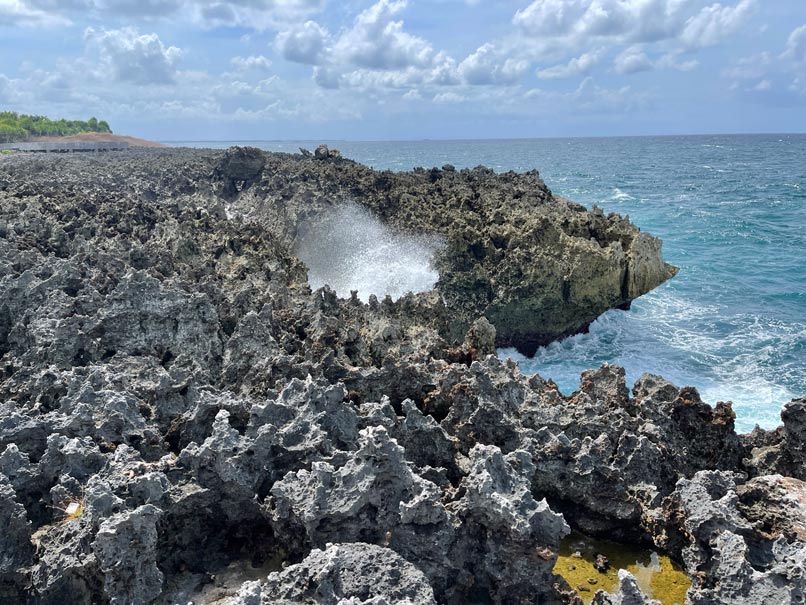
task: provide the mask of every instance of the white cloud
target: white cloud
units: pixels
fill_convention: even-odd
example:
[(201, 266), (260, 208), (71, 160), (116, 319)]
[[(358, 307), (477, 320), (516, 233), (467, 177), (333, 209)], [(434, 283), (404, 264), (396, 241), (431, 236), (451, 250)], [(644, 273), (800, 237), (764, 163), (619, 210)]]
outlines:
[(320, 64), (324, 58), (324, 52), (330, 38), (328, 31), (317, 23), (309, 20), (299, 27), (279, 33), (275, 40), (275, 46), (285, 59), (294, 62), (315, 65)]
[(653, 69), (654, 65), (650, 59), (642, 49), (638, 46), (630, 46), (623, 51), (614, 59), (614, 68), (617, 74), (630, 74)]
[(583, 0), (535, 0), (524, 9), (518, 10), (513, 18), (513, 23), (531, 35), (557, 37), (569, 34), (585, 12), (587, 2)]
[(685, 9), (691, 4), (691, 0), (534, 0), (529, 6), (516, 12), (512, 22), (528, 34), (554, 38), (571, 37), (606, 37), (623, 36), (625, 40), (646, 41), (668, 38), (678, 31), (685, 18)]
[(9, 102), (11, 97), (10, 93), (13, 89), (10, 81), (8, 77), (3, 74), (0, 74), (0, 102)]
[(723, 73), (724, 76), (733, 80), (755, 80), (764, 78), (770, 65), (775, 61), (772, 53), (766, 52), (755, 55), (739, 59), (733, 67), (726, 69)]
[(695, 16), (688, 19), (680, 37), (683, 44), (690, 49), (702, 48), (715, 45), (737, 32), (753, 9), (755, 4), (755, 0), (741, 0), (736, 6), (724, 6), (718, 3), (704, 8)]
[(245, 57), (239, 56), (234, 57), (230, 60), (230, 64), (238, 71), (268, 71), (271, 67), (272, 63), (269, 59), (262, 55)]
[(407, 0), (380, 0), (375, 4), (360, 13), (353, 26), (340, 37), (334, 46), (335, 62), (344, 62), (371, 69), (397, 69), (412, 66), (426, 67), (430, 65), (434, 57), (434, 52), (430, 44), (423, 39), (403, 31), (403, 22), (393, 20), (407, 5)]
[(695, 59), (680, 59), (680, 52), (669, 52), (654, 60), (648, 56), (641, 45), (634, 45), (623, 50), (614, 60), (613, 66), (616, 73), (622, 75), (627, 75), (658, 68), (673, 69), (679, 71), (686, 72), (691, 71), (697, 67), (700, 63)]
[(269, 29), (295, 22), (322, 10), (325, 0), (0, 0), (0, 25), (7, 21), (12, 25), (37, 26), (50, 26), (63, 24), (71, 18), (83, 18), (91, 16), (101, 19), (122, 19), (129, 23), (137, 19), (177, 18), (190, 20), (205, 27), (244, 27), (257, 30)]
[(538, 71), (536, 76), (540, 79), (563, 79), (575, 76), (589, 73), (600, 61), (604, 54), (603, 49), (596, 49), (596, 50), (585, 53), (578, 57), (570, 59), (566, 64), (558, 65)]
[(382, 70), (362, 69), (352, 70), (341, 75), (339, 81), (340, 86), (365, 90), (378, 89), (406, 89), (418, 85), (423, 82), (423, 71), (415, 68), (410, 67), (405, 69), (393, 70)]
[(23, 0), (28, 6), (46, 11), (53, 14), (58, 13), (63, 15), (84, 16), (89, 12), (102, 17), (117, 16), (130, 18), (144, 17), (149, 18), (169, 15), (175, 12), (183, 6), (186, 0)]
[(627, 86), (616, 89), (602, 87), (596, 84), (593, 78), (589, 76), (583, 80), (576, 89), (568, 92), (562, 92), (537, 88), (528, 90), (524, 94), (524, 98), (553, 113), (586, 111), (593, 114), (629, 111), (645, 107), (653, 101), (653, 95), (646, 93), (640, 93)]
[(177, 72), (176, 66), (182, 55), (182, 50), (173, 46), (166, 47), (156, 34), (139, 34), (135, 28), (125, 28), (117, 30), (103, 30), (97, 31), (89, 27), (85, 32), (84, 37), (89, 48), (97, 50), (102, 67), (117, 81), (138, 84), (170, 84), (174, 82)]
[(42, 10), (33, 5), (22, 0), (0, 0), (0, 26), (23, 27), (49, 27), (67, 25), (70, 23), (68, 19), (64, 17), (49, 11)]
[(456, 104), (464, 102), (467, 99), (463, 96), (454, 92), (449, 91), (437, 94), (433, 97), (433, 102), (440, 104)]
[(800, 96), (806, 95), (806, 38), (806, 25), (801, 25), (793, 30), (788, 36), (783, 51), (778, 54), (768, 51), (738, 59), (733, 65), (722, 72), (722, 76), (730, 81), (729, 90), (740, 91), (751, 93), (777, 92), (783, 94), (785, 90), (798, 96), (792, 102), (801, 102)]
[(806, 24), (804, 24), (794, 30), (789, 36), (787, 41), (786, 48), (782, 56), (783, 58), (791, 60), (797, 65), (806, 66)]
[[(673, 45), (679, 50), (694, 50), (717, 44), (738, 31), (754, 8), (757, 0), (741, 0), (725, 5), (716, 3), (704, 6), (706, 0), (534, 0), (528, 6), (516, 12), (512, 22), (525, 36), (535, 56), (566, 56), (591, 47), (626, 47), (638, 44), (649, 45), (665, 45), (668, 52)], [(621, 62), (623, 69), (646, 67), (646, 61), (641, 62), (637, 53), (623, 56)]]
[(683, 72), (688, 72), (696, 69), (699, 65), (699, 61), (695, 59), (681, 59), (682, 51), (675, 51), (664, 54), (655, 64), (657, 67), (673, 69)]
[(340, 88), (340, 73), (336, 70), (327, 66), (315, 66), (313, 73), (313, 79), (316, 84), (325, 89), (336, 89)]
[[(313, 80), (321, 87), (327, 89), (350, 88), (365, 90), (389, 89), (393, 90), (412, 89), (427, 85), (432, 87), (453, 86), (460, 83), (457, 65), (454, 59), (443, 52), (436, 52), (427, 41), (405, 31), (403, 22), (395, 17), (408, 6), (406, 0), (379, 0), (357, 16), (351, 26), (333, 36), (315, 22), (308, 22), (300, 28), (284, 31), (275, 38), (275, 46), (282, 55), (292, 61), (314, 65)], [(504, 63), (499, 69), (500, 77), (510, 77), (509, 72), (515, 69), (515, 62)]]
[(526, 60), (504, 57), (499, 53), (494, 44), (488, 43), (483, 45), (461, 62), (458, 67), (458, 73), (464, 82), (473, 85), (508, 85), (515, 84), (524, 74), (528, 68), (529, 64)]
[(445, 53), (440, 51), (435, 57), (433, 61), (434, 65), (425, 76), (424, 81), (430, 84), (440, 86), (454, 86), (460, 83), (456, 61)]

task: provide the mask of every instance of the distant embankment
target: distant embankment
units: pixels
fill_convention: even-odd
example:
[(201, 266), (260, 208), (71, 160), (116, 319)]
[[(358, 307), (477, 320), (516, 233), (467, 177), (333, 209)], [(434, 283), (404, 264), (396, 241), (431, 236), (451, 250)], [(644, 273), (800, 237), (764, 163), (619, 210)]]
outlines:
[(29, 142), (109, 142), (128, 143), (130, 147), (147, 147), (152, 148), (165, 147), (160, 143), (146, 140), (134, 137), (104, 133), (97, 133), (91, 132), (59, 137), (53, 137), (47, 136), (30, 138)]
[(93, 142), (80, 141), (76, 142), (50, 141), (46, 142), (32, 142), (4, 143), (0, 144), (0, 152), (5, 154), (13, 151), (31, 153), (59, 153), (92, 152), (121, 151), (128, 150), (131, 146), (126, 142), (103, 141)]

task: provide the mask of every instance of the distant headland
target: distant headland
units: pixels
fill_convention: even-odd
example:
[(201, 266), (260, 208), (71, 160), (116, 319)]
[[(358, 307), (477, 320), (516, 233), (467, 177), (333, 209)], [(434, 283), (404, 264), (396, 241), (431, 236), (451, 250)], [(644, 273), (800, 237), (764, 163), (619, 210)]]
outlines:
[(92, 117), (85, 121), (60, 119), (54, 120), (44, 116), (20, 114), (16, 112), (4, 111), (0, 113), (0, 143), (25, 142), (46, 142), (53, 141), (76, 142), (98, 142), (102, 141), (119, 142), (125, 142), (134, 147), (162, 147), (162, 144), (124, 135), (114, 134), (108, 122)]

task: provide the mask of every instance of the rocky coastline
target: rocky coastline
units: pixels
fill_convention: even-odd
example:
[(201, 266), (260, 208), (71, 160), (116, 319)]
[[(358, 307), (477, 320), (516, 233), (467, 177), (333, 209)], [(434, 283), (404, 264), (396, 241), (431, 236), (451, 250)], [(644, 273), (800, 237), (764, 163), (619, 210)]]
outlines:
[[(535, 171), (523, 174), (445, 167), (400, 173), (374, 171), (321, 146), (315, 153), (271, 154), (254, 150), (145, 149), (96, 157), (9, 156), (0, 159), (0, 595), (0, 603), (203, 604), (579, 604), (581, 595), (553, 570), (561, 541), (571, 530), (651, 546), (680, 563), (693, 583), (685, 601), (692, 605), (806, 603), (806, 398), (785, 405), (780, 429), (736, 435), (731, 404), (705, 405), (696, 390), (645, 374), (629, 389), (622, 368), (607, 365), (582, 374), (579, 390), (566, 398), (547, 377), (531, 376), (495, 356), (496, 346), (516, 346), (523, 352), (582, 330), (607, 309), (623, 308), (677, 273), (661, 256), (661, 242), (624, 219), (554, 196)], [(330, 207), (357, 202), (396, 230), (441, 236), (446, 244), (434, 261), (440, 277), (433, 291), (391, 299), (340, 297), (327, 287), (311, 292), (304, 264), (292, 252), (300, 226)], [(621, 572), (618, 592), (595, 594), (598, 605), (651, 604), (628, 572)]]

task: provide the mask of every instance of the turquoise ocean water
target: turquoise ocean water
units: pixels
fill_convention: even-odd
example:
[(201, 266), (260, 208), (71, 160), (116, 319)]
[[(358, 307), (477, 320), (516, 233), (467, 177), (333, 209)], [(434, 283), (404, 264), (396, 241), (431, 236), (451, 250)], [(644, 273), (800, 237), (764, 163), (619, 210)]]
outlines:
[[(499, 354), (519, 359), (522, 370), (553, 378), (565, 394), (577, 389), (580, 372), (606, 361), (626, 367), (629, 385), (644, 372), (658, 373), (677, 384), (696, 386), (706, 402), (733, 401), (739, 430), (750, 431), (756, 423), (768, 429), (778, 425), (781, 406), (792, 398), (806, 396), (806, 135), (692, 136), (471, 141), (354, 142), (324, 141), (348, 157), (380, 169), (405, 170), (418, 166), (429, 167), (450, 163), (460, 168), (483, 164), (499, 171), (537, 169), (552, 191), (590, 207), (595, 204), (607, 211), (627, 214), (639, 227), (663, 239), (665, 260), (681, 267), (679, 276), (635, 302), (630, 312), (611, 311), (596, 320), (588, 334), (578, 335), (539, 350), (534, 359), (525, 359), (512, 350), (502, 350)], [(299, 146), (314, 149), (318, 142), (231, 141), (171, 143), (210, 147), (246, 144), (274, 151), (295, 152)]]

